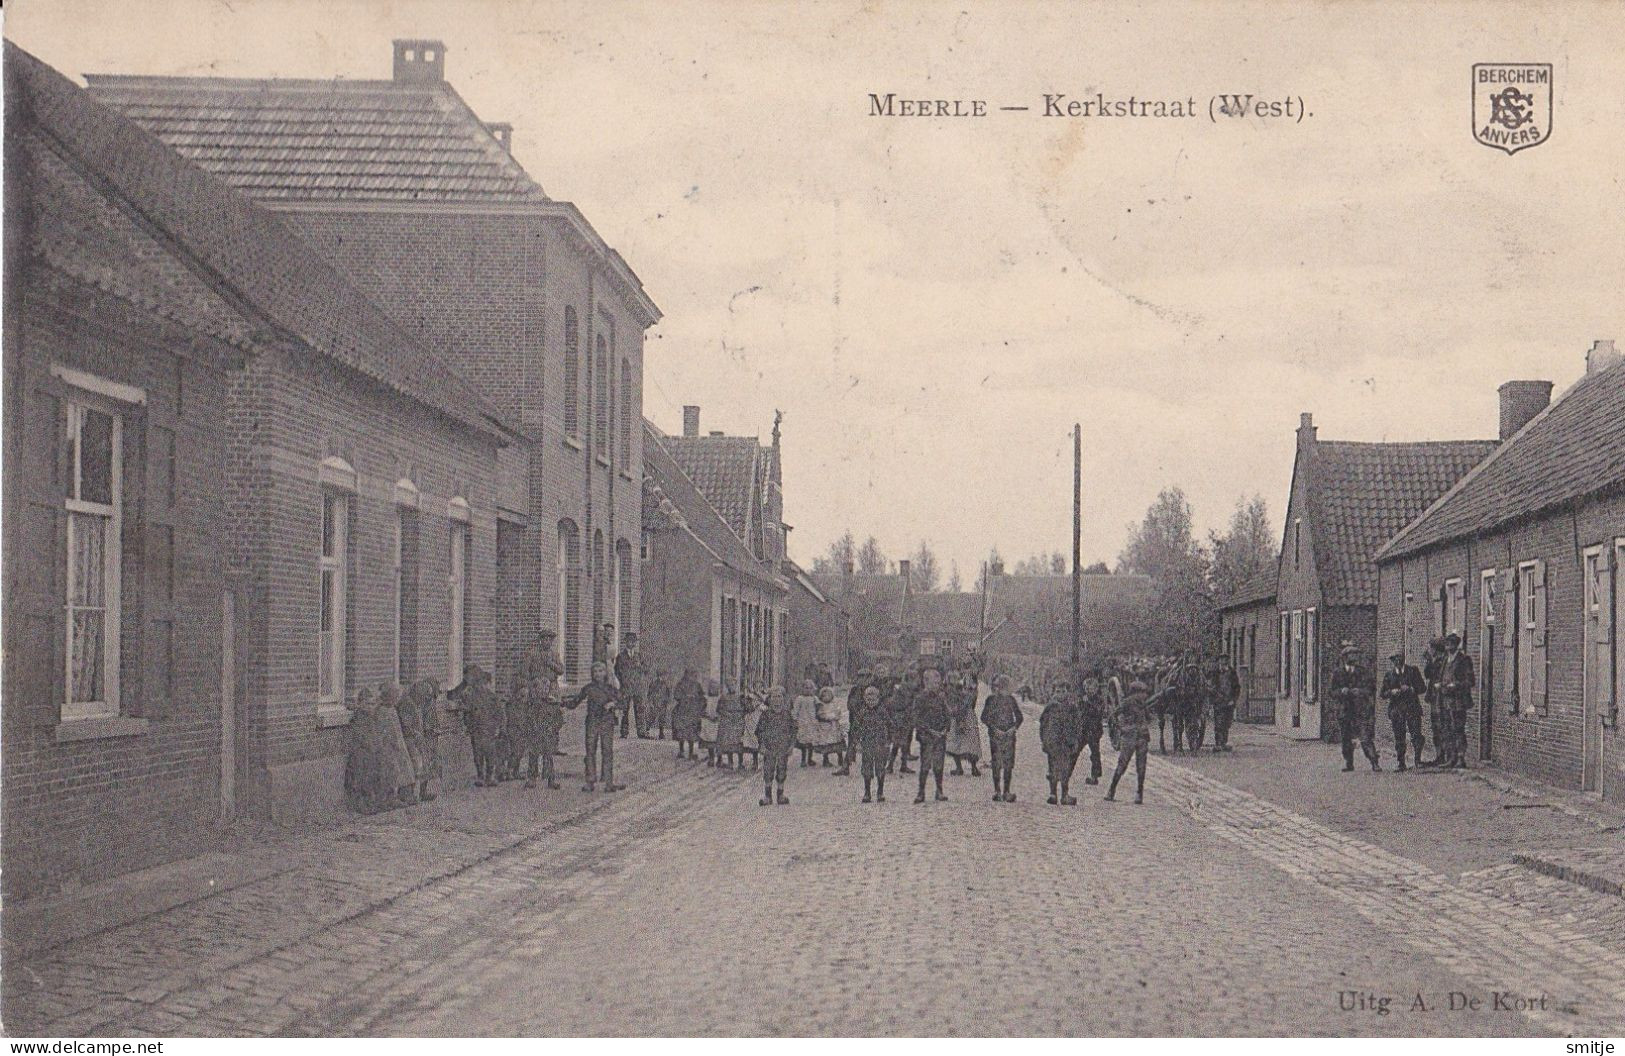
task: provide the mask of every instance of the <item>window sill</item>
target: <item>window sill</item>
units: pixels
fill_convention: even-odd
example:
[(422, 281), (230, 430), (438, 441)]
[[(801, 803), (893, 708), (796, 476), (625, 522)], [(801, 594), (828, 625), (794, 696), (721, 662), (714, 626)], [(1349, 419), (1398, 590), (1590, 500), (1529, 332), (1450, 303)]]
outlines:
[(629, 483), (634, 481), (631, 473), (624, 469), (619, 471), (619, 476)]
[(352, 715), (350, 709), (341, 704), (318, 703), (316, 715), (318, 728), (330, 728), (347, 726), (351, 723)]
[(610, 462), (604, 455), (597, 455), (595, 458), (596, 462), (602, 467), (606, 469), (610, 467)]
[(146, 718), (120, 716), (101, 717), (64, 720), (54, 728), (56, 744), (142, 735), (147, 732), (149, 724)]
[(569, 435), (563, 435), (562, 440), (564, 446), (580, 452), (583, 448), (583, 443), (578, 439)]

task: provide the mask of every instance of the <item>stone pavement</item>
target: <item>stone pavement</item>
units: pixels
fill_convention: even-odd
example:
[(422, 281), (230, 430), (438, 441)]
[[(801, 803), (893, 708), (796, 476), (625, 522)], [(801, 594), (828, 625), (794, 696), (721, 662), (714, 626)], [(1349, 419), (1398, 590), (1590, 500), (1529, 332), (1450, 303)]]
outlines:
[[(1102, 803), (1099, 788), (1078, 787), (1079, 807), (1045, 805), (1034, 723), (1019, 750), (1016, 804), (992, 804), (987, 779), (948, 778), (949, 803), (911, 804), (913, 786), (892, 782), (886, 804), (859, 804), (859, 782), (792, 765), (788, 807), (759, 807), (756, 777), (675, 762), (669, 744), (626, 742), (632, 788), (612, 796), (482, 789), (288, 843), (284, 872), (6, 965), (6, 1029), (14, 1035), (527, 1034), (1510, 1035), (1625, 1032), (1625, 953), (1595, 930), (1601, 894), (1510, 863), (1515, 846), (1607, 845), (1597, 826), (1563, 815), (1572, 832), (1520, 810), (1492, 815), (1505, 839), (1484, 841), (1474, 829), (1489, 786), (1453, 774), (1418, 777), (1426, 797), (1391, 786), (1401, 775), (1320, 773), (1328, 751), (1246, 731), (1234, 756), (1153, 761), (1146, 805)], [(1373, 833), (1347, 831), (1368, 814), (1392, 821)], [(1478, 1007), (1451, 1008), (1453, 992)]]

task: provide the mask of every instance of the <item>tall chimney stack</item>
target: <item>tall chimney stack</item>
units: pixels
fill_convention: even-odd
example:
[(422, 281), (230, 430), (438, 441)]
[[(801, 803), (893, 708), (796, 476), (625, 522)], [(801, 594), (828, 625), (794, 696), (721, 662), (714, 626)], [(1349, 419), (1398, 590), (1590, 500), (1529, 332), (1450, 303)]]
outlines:
[(1553, 385), (1551, 381), (1533, 380), (1515, 380), (1506, 382), (1499, 387), (1499, 439), (1505, 442), (1549, 406)]
[(1300, 425), (1297, 432), (1298, 444), (1300, 448), (1316, 443), (1318, 430), (1313, 423), (1312, 413), (1303, 411), (1300, 416)]
[(700, 408), (696, 405), (685, 405), (683, 409), (683, 437), (688, 438), (697, 438), (700, 434)]
[(1586, 368), (1587, 375), (1591, 375), (1605, 370), (1619, 362), (1622, 357), (1613, 339), (1598, 339), (1587, 353)]
[(398, 39), (393, 41), (394, 60), (393, 65), (393, 81), (398, 84), (435, 84), (444, 80), (444, 69), (445, 46), (441, 41), (425, 39)]

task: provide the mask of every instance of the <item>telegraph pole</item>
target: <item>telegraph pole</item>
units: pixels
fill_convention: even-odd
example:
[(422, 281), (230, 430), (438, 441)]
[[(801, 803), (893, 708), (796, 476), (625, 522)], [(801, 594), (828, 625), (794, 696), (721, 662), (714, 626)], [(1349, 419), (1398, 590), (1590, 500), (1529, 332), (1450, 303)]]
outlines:
[(1073, 616), (1071, 662), (1075, 673), (1081, 662), (1081, 423), (1074, 423), (1074, 504), (1072, 570), (1073, 588)]

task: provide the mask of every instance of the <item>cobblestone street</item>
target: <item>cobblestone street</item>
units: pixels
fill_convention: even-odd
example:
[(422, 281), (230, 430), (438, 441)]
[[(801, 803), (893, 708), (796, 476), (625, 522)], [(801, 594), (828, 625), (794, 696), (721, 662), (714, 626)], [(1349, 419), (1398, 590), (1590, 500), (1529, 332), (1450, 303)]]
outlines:
[[(1146, 805), (1102, 802), (1102, 789), (1080, 786), (1076, 808), (1047, 806), (1035, 736), (1024, 739), (1017, 764), (1018, 804), (992, 804), (988, 780), (948, 777), (949, 802), (915, 805), (909, 778), (889, 785), (886, 804), (861, 805), (859, 781), (792, 765), (788, 807), (760, 808), (756, 778), (674, 761), (664, 742), (622, 742), (632, 787), (614, 797), (527, 792), (514, 785), (455, 794), (421, 807), (302, 836), (274, 849), (283, 866), (262, 879), (6, 964), (6, 1029), (13, 1034), (625, 1034), (1120, 1034), (1505, 1035), (1625, 1031), (1625, 940), (1620, 939), (1620, 899), (1511, 864), (1516, 847), (1609, 844), (1621, 836), (1588, 816), (1499, 808), (1507, 796), (1472, 776), (1340, 774), (1335, 749), (1239, 730), (1234, 756), (1153, 760)], [(1500, 831), (1492, 851), (1472, 828), (1473, 812), (1494, 808)], [(1433, 840), (1413, 839), (1399, 822), (1404, 805)], [(1392, 814), (1380, 832), (1362, 831), (1350, 818)]]

